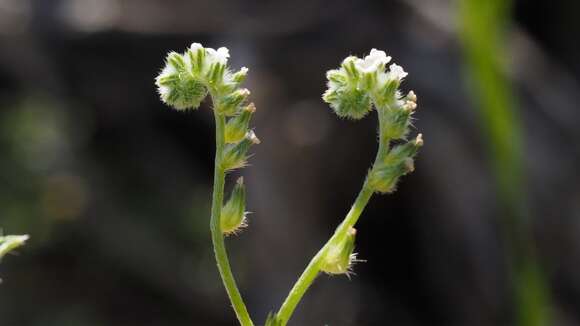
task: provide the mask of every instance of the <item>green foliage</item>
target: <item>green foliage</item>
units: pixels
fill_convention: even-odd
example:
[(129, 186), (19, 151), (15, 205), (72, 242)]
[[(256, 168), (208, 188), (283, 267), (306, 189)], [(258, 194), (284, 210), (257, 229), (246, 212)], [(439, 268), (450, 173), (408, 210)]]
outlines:
[(460, 2), (459, 11), (461, 37), (470, 85), (478, 108), (487, 142), (489, 156), (495, 177), (503, 215), (501, 221), (510, 260), (513, 264), (511, 273), (514, 284), (513, 288), (519, 326), (531, 326), (550, 325), (548, 289), (537, 260), (531, 232), (529, 228), (529, 213), (526, 209), (525, 176), (521, 119), (511, 83), (506, 76), (506, 68), (503, 61), (508, 56), (506, 51), (511, 1), (499, 0), (468, 0)]

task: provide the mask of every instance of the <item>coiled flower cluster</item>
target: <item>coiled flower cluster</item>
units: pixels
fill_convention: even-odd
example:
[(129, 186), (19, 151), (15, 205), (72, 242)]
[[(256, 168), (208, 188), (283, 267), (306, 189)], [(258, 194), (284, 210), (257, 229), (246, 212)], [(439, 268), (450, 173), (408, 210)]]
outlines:
[[(400, 177), (414, 170), (413, 158), (423, 143), (421, 133), (413, 141), (406, 141), (412, 122), (412, 116), (417, 106), (417, 98), (414, 92), (410, 91), (404, 97), (399, 89), (402, 81), (409, 74), (400, 66), (393, 63), (386, 69), (387, 64), (392, 60), (384, 51), (372, 49), (369, 55), (363, 58), (352, 56), (347, 57), (342, 63), (339, 69), (327, 71), (328, 88), (323, 95), (323, 100), (328, 103), (339, 117), (354, 119), (361, 119), (375, 107), (378, 113), (379, 121), (379, 138), (380, 144), (376, 159), (367, 181), (374, 191), (382, 193), (389, 193), (393, 191)], [(390, 142), (399, 140), (406, 142), (390, 149)]]
[[(228, 68), (229, 50), (223, 47), (217, 49), (205, 48), (200, 43), (193, 43), (184, 53), (170, 52), (166, 58), (166, 64), (156, 79), (156, 84), (162, 101), (177, 110), (197, 109), (208, 94), (212, 97), (214, 113), (218, 116), (227, 120), (223, 129), (219, 131), (223, 139), (223, 147), (220, 153), (219, 168), (224, 171), (228, 171), (246, 166), (248, 151), (251, 146), (260, 142), (252, 129), (248, 128), (251, 118), (256, 109), (254, 103), (246, 103), (250, 93), (248, 89), (239, 87), (246, 78), (249, 69), (243, 67), (234, 73)], [(224, 234), (230, 234), (235, 233), (245, 225), (245, 191), (242, 177), (235, 186), (229, 199), (221, 211), (220, 226)]]
[[(417, 98), (413, 90), (403, 96), (399, 88), (404, 78), (408, 75), (400, 65), (392, 64), (386, 68), (391, 59), (384, 51), (374, 49), (364, 58), (350, 56), (343, 60), (340, 68), (327, 72), (328, 88), (323, 95), (323, 100), (328, 103), (335, 113), (340, 117), (352, 119), (361, 119), (375, 108), (378, 114), (379, 124), (379, 147), (375, 161), (367, 176), (361, 193), (371, 192), (386, 193), (393, 192), (400, 178), (414, 170), (414, 158), (423, 143), (422, 135), (418, 134), (414, 140), (407, 140), (412, 122), (412, 116), (417, 106)], [(356, 254), (353, 254), (354, 244), (354, 225), (356, 218), (344, 226), (344, 231), (329, 242), (321, 260), (320, 269), (329, 274), (348, 274), (352, 265), (356, 260)], [(393, 147), (390, 142), (399, 142)]]

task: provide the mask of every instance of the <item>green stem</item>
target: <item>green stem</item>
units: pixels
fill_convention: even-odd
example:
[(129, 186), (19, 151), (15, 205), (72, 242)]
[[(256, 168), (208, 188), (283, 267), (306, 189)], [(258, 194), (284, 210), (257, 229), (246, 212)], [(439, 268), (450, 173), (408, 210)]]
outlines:
[[(312, 259), (291, 290), (289, 294), (278, 311), (277, 316), (282, 325), (286, 325), (303, 296), (320, 272), (322, 260), (329, 248), (339, 243), (346, 237), (347, 233), (356, 223), (373, 194), (373, 190), (368, 186), (368, 176), (354, 203), (342, 223), (338, 226), (333, 235)], [(379, 146), (375, 160), (375, 164), (384, 157), (388, 148), (389, 140), (380, 138)], [(385, 108), (377, 108), (379, 120), (379, 135), (383, 135), (383, 116)]]
[(220, 224), (221, 210), (223, 203), (224, 192), (225, 172), (221, 165), (221, 161), (225, 143), (224, 139), (225, 117), (214, 111), (215, 122), (216, 126), (216, 149), (215, 158), (214, 179), (210, 226), (212, 239), (217, 266), (227, 293), (237, 317), (242, 326), (254, 326), (242, 298), (231, 270), (225, 245), (224, 237), (221, 231)]
[(354, 225), (360, 216), (372, 195), (373, 192), (365, 184), (346, 217), (336, 230), (334, 234), (318, 253), (314, 256), (294, 286), (279, 310), (277, 315), (282, 325), (286, 325), (292, 314), (305, 293), (313, 282), (320, 271), (321, 263), (324, 256), (328, 248), (340, 241), (346, 235), (348, 230)]

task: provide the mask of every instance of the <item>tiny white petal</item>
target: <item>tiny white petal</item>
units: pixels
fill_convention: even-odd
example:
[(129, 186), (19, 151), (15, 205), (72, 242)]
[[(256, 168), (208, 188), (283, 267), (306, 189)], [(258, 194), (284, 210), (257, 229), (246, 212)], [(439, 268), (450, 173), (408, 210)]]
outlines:
[(220, 47), (216, 52), (216, 61), (217, 61), (222, 64), (226, 64), (229, 57), (230, 57), (229, 52), (229, 50), (225, 47)]
[(192, 43), (190, 47), (191, 51), (194, 53), (196, 53), (198, 49), (200, 49), (204, 47), (199, 43)]
[(377, 70), (380, 64), (386, 65), (391, 59), (391, 56), (387, 56), (385, 52), (373, 48), (369, 54), (364, 59), (360, 59), (360, 58), (355, 61), (355, 65), (360, 72), (367, 73), (371, 73)]
[(408, 75), (408, 73), (404, 71), (402, 67), (396, 64), (392, 64), (389, 68), (390, 69), (389, 74), (389, 78), (392, 79), (400, 81)]

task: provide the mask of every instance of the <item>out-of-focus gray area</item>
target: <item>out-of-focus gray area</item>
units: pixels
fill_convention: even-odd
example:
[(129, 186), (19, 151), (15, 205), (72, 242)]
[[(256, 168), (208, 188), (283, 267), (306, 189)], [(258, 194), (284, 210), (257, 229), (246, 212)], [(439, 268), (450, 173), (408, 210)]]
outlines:
[[(414, 173), (404, 178), (396, 194), (374, 197), (358, 223), (357, 252), (366, 262), (356, 265), (353, 278), (320, 276), (299, 306), (290, 325), (504, 325), (512, 323), (513, 310), (497, 198), (474, 100), (470, 96), (458, 35), (455, 1), (256, 1), (66, 0), (0, 0), (0, 226), (6, 234), (30, 233), (31, 239), (18, 256), (6, 257), (0, 266), (0, 325), (232, 325), (236, 322), (215, 267), (209, 234), (209, 210), (213, 163), (213, 128), (209, 102), (194, 112), (175, 112), (158, 100), (153, 80), (169, 50), (183, 51), (191, 42), (230, 49), (232, 67), (250, 67), (247, 83), (257, 108), (253, 124), (262, 144), (254, 148), (250, 166), (242, 171), (248, 186), (249, 227), (240, 235), (226, 240), (234, 272), (255, 322), (261, 324), (269, 311), (277, 309), (301, 271), (345, 215), (360, 187), (376, 149), (376, 119), (373, 115), (356, 122), (338, 119), (320, 98), (325, 88), (325, 74), (349, 54), (362, 56), (373, 48), (383, 49), (410, 73), (402, 87), (416, 92), (420, 101), (415, 124), (426, 140)], [(516, 90), (524, 128), (528, 205), (540, 262), (550, 290), (555, 325), (580, 325), (580, 128), (580, 77), (578, 2), (515, 1), (513, 11), (513, 27), (509, 36), (510, 56), (504, 58)], [(230, 189), (236, 176), (229, 176), (226, 188)]]

